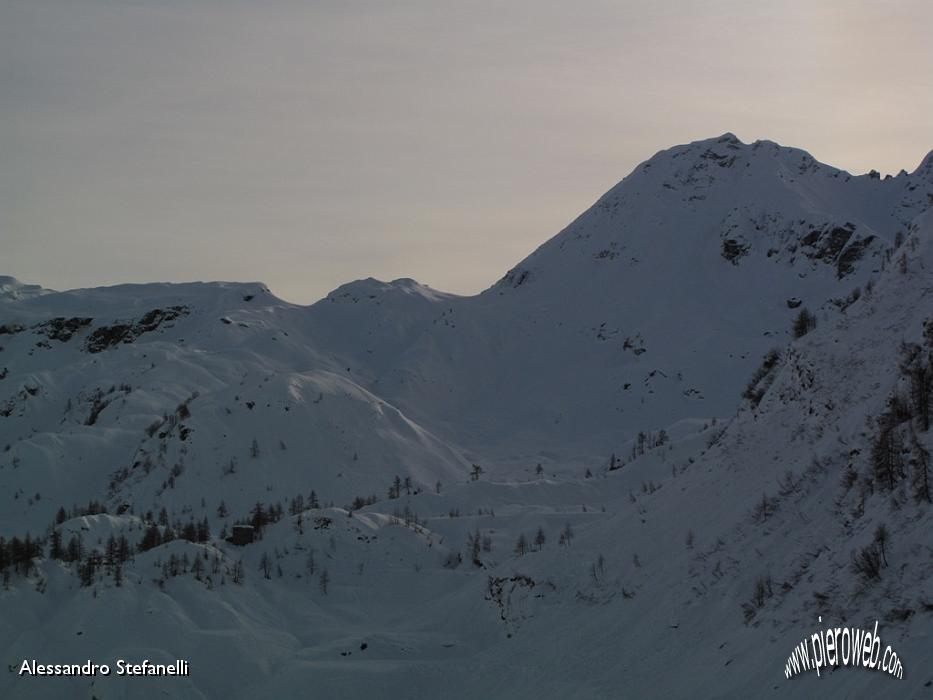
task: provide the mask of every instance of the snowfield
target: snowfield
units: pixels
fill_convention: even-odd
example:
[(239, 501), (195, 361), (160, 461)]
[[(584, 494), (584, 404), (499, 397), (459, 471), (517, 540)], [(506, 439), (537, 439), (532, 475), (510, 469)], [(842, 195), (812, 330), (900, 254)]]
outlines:
[[(55, 292), (0, 276), (0, 649), (10, 672), (0, 677), (3, 698), (414, 698), (933, 697), (933, 472), (933, 152), (911, 174), (854, 176), (816, 161), (804, 151), (727, 135), (658, 152), (481, 295), (459, 298), (407, 280), (351, 282), (309, 307), (285, 303), (259, 283), (146, 284)], [(830, 625), (873, 627), (904, 663), (903, 680), (853, 667), (784, 679), (786, 658), (801, 640)], [(32, 677), (17, 673), (24, 659), (45, 663), (189, 663), (185, 677)], [(234, 545), (234, 526), (252, 525), (255, 542)]]

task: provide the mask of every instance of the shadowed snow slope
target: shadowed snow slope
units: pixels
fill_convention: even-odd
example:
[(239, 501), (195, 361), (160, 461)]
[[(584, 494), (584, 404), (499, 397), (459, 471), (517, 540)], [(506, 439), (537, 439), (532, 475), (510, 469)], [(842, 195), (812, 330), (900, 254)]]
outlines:
[[(0, 676), (0, 695), (13, 698), (148, 697), (535, 698), (873, 696), (895, 698), (929, 695), (933, 587), (932, 510), (924, 487), (933, 444), (922, 406), (929, 405), (933, 327), (933, 183), (929, 155), (914, 173), (891, 178), (850, 175), (771, 142), (744, 144), (730, 134), (657, 153), (480, 296), (458, 298), (408, 280), (351, 282), (308, 308), (282, 302), (260, 283), (147, 284), (54, 293), (0, 277), (0, 535), (6, 538), (0, 594), (0, 650), (14, 672)], [(784, 663), (798, 641), (829, 625), (874, 626), (904, 664), (903, 681), (857, 668), (784, 680)], [(36, 678), (16, 674), (24, 658), (46, 663), (189, 660), (188, 678)], [(878, 571), (853, 570), (854, 556), (881, 556), (875, 533), (883, 523), (887, 531)], [(245, 522), (256, 525), (262, 537), (241, 547), (224, 538)], [(802, 308), (816, 320), (791, 333)], [(43, 541), (31, 554), (22, 542), (27, 532)]]

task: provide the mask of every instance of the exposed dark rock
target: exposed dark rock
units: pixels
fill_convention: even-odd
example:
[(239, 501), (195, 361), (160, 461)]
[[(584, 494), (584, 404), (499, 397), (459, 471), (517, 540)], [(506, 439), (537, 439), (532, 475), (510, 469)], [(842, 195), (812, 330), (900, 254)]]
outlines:
[(519, 287), (530, 279), (531, 275), (530, 271), (520, 267), (516, 267), (511, 270), (500, 280), (499, 285), (515, 288)]
[(874, 239), (874, 236), (867, 236), (864, 238), (853, 242), (844, 249), (837, 260), (837, 278), (841, 279), (854, 270), (854, 264), (863, 257), (866, 250)]
[(734, 265), (738, 265), (738, 261), (748, 253), (750, 246), (742, 243), (735, 239), (724, 239), (722, 245), (721, 256), (730, 262)]
[(85, 350), (91, 353), (95, 353), (122, 343), (131, 343), (143, 334), (157, 330), (161, 326), (189, 313), (188, 307), (182, 306), (174, 306), (164, 309), (154, 309), (148, 312), (136, 322), (127, 322), (96, 328), (90, 335), (85, 344)]
[(32, 327), (37, 334), (44, 335), (51, 340), (56, 340), (62, 342), (67, 342), (74, 334), (90, 324), (93, 319), (89, 317), (75, 317), (69, 318), (61, 317), (57, 317), (47, 321), (37, 324)]
[[(843, 226), (828, 226), (818, 229), (814, 229), (800, 239), (800, 243), (803, 248), (802, 253), (812, 260), (821, 260), (827, 263), (834, 263), (840, 260), (840, 254), (853, 238), (855, 228), (854, 224), (847, 223)], [(860, 253), (854, 253), (859, 256), (848, 260), (849, 265), (860, 257)], [(845, 273), (839, 274), (840, 278), (852, 270), (848, 268)], [(871, 240), (869, 237), (862, 240)]]

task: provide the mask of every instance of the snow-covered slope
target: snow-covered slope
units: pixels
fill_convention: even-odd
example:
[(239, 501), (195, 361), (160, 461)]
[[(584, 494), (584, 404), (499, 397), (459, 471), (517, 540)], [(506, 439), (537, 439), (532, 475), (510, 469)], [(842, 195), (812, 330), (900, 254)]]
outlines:
[[(933, 153), (911, 175), (854, 177), (767, 141), (747, 145), (728, 135), (657, 153), (485, 293), (464, 299), (406, 280), (352, 282), (308, 308), (282, 302), (260, 284), (149, 284), (42, 294), (11, 282), (0, 307), (0, 537), (44, 537), (33, 564), (7, 565), (0, 597), (0, 645), (7, 663), (188, 659), (190, 677), (49, 679), (7, 674), (0, 681), (2, 697), (279, 697), (456, 698), (779, 697), (796, 695), (921, 697), (930, 690), (933, 552), (929, 537), (933, 508), (923, 499), (922, 468), (933, 441), (912, 401), (911, 368), (929, 367), (933, 333)], [(784, 663), (794, 644), (823, 626), (817, 619), (868, 627), (875, 619), (904, 662), (904, 681), (846, 668), (823, 678), (783, 679)], [(875, 578), (854, 575), (851, 558), (887, 526), (886, 564)], [(237, 522), (261, 525), (262, 539), (241, 547), (225, 539)], [(898, 446), (895, 471), (880, 474), (876, 448), (881, 434)], [(795, 339), (791, 322), (806, 307), (817, 326)]]
[(51, 293), (51, 290), (47, 290), (38, 285), (25, 284), (12, 277), (0, 275), (0, 301), (5, 301), (22, 299), (49, 293)]
[(396, 473), (410, 476), (423, 486), (464, 474), (469, 465), (450, 447), (391, 405), (355, 383), (350, 372), (316, 352), (301, 331), (301, 309), (277, 300), (260, 284), (199, 284), (195, 285), (131, 285), (102, 290), (83, 290), (35, 298), (9, 307), (4, 337), (4, 389), (10, 388), (2, 404), (4, 456), (0, 485), (15, 499), (0, 512), (3, 523), (27, 522), (36, 511), (48, 518), (50, 509), (104, 496), (156, 511), (165, 504), (192, 507), (204, 498), (225, 499), (231, 511), (243, 514), (260, 497), (266, 501), (282, 500), (314, 489), (343, 506), (357, 496), (381, 495)]
[[(365, 369), (378, 392), (418, 416), (441, 422), (465, 445), (502, 446), (504, 454), (515, 455), (517, 434), (526, 438), (521, 446), (528, 458), (584, 458), (589, 453), (610, 451), (620, 435), (660, 427), (680, 418), (729, 414), (742, 383), (768, 348), (786, 341), (799, 303), (826, 320), (839, 312), (831, 299), (844, 299), (883, 269), (884, 253), (931, 202), (933, 187), (928, 158), (915, 174), (881, 180), (872, 175), (857, 177), (821, 164), (802, 151), (762, 141), (747, 145), (730, 134), (661, 152), (637, 168), (579, 218), (510, 271), (499, 283), (478, 297), (457, 299), (429, 296), (417, 315), (400, 324), (385, 310), (409, 295), (405, 286), (349, 285), (310, 309), (316, 328), (331, 328), (342, 320), (358, 329), (333, 349)], [(400, 332), (411, 338), (401, 353), (396, 342)]]

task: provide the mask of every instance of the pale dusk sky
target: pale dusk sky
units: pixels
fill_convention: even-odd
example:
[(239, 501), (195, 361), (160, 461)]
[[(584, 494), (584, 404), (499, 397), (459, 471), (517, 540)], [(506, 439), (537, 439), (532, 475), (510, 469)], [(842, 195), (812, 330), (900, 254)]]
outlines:
[(445, 291), (475, 294), (554, 234), (638, 164), (662, 148), (731, 131), (747, 142), (763, 137), (807, 150), (820, 160), (852, 172), (913, 170), (933, 145), (933, 2), (798, 1), (610, 2), (385, 0), (320, 2), (288, 0), (1, 0), (0, 13), (0, 273), (56, 289), (136, 281), (261, 280), (290, 302), (310, 303), (343, 282), (362, 277), (411, 277)]

